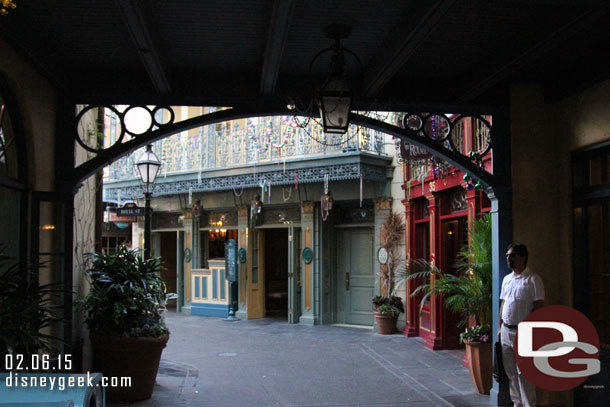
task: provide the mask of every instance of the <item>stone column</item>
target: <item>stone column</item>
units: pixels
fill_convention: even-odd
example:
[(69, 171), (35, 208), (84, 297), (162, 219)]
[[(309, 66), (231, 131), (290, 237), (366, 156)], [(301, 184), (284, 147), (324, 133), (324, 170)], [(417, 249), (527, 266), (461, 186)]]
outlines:
[(301, 306), (302, 312), (298, 323), (309, 325), (315, 325), (319, 322), (318, 317), (319, 310), (316, 309), (316, 305), (314, 301), (314, 290), (319, 287), (315, 277), (317, 273), (315, 269), (317, 263), (316, 259), (321, 255), (315, 250), (314, 233), (315, 222), (314, 217), (315, 202), (309, 201), (304, 201), (301, 206), (301, 226), (302, 240), (304, 249), (309, 248), (313, 251), (313, 260), (309, 263), (305, 263), (304, 256), (301, 256), (302, 266), (301, 268), (302, 272), (301, 278), (302, 284), (302, 302)]
[(238, 206), (238, 243), (237, 241), (238, 253), (239, 274), (238, 283), (238, 309), (235, 316), (240, 319), (247, 319), (247, 262), (242, 263), (239, 259), (239, 250), (243, 248), (243, 249), (247, 250), (248, 222), (249, 206), (241, 205), (243, 206)]

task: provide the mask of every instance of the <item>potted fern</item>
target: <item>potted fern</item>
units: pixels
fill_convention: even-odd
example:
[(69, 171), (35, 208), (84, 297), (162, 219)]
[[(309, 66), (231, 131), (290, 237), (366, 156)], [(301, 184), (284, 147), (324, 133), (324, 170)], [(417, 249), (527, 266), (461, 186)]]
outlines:
[(88, 294), (82, 302), (86, 323), (89, 329), (93, 350), (94, 368), (109, 377), (129, 376), (132, 380), (131, 387), (106, 388), (109, 399), (124, 401), (135, 401), (150, 398), (153, 390), (162, 351), (169, 338), (169, 332), (162, 317), (162, 311), (166, 300), (165, 285), (160, 276), (163, 267), (160, 258), (143, 259), (138, 250), (131, 250), (123, 245), (115, 254), (93, 253), (88, 255), (89, 267), (86, 273), (90, 281), (91, 287)]
[(409, 261), (406, 268), (398, 270), (395, 277), (396, 286), (400, 286), (411, 278), (422, 282), (410, 295), (414, 297), (421, 295), (421, 308), (429, 297), (434, 294), (442, 296), (448, 309), (462, 316), (460, 323), (465, 329), (460, 336), (460, 340), (465, 344), (471, 378), (478, 392), (484, 394), (489, 394), (492, 382), (492, 344), (490, 340), (492, 316), (492, 271), (491, 218), (489, 214), (475, 220), (469, 232), (470, 244), (464, 246), (458, 255), (458, 270), (457, 274), (444, 273), (431, 263), (421, 259)]
[[(59, 302), (66, 291), (62, 283), (39, 284), (38, 271), (43, 265), (28, 265), (20, 263), (7, 254), (5, 245), (0, 244), (0, 355), (4, 361), (7, 354), (20, 354), (25, 356), (24, 360), (26, 364), (32, 359), (28, 356), (41, 352), (50, 353), (55, 352), (54, 346), (63, 343), (61, 338), (45, 333), (45, 329), (50, 328), (64, 322), (61, 313), (55, 305)], [(5, 368), (4, 363), (0, 363), (0, 372)]]
[(381, 250), (385, 250), (387, 254), (387, 262), (381, 265), (378, 275), (380, 279), (381, 292), (382, 294), (373, 298), (374, 310), (378, 333), (383, 334), (394, 334), (396, 331), (396, 325), (399, 314), (405, 310), (401, 298), (395, 295), (395, 286), (394, 282), (397, 271), (404, 266), (404, 262), (397, 249), (405, 230), (405, 225), (403, 217), (400, 213), (392, 211), (382, 225), (381, 232)]

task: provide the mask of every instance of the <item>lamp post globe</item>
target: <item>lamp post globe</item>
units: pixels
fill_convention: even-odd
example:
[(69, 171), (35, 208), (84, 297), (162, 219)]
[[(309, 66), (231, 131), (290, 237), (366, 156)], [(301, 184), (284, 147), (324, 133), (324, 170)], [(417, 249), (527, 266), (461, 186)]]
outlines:
[(136, 166), (141, 181), (144, 187), (145, 203), (144, 248), (144, 258), (147, 259), (151, 257), (151, 232), (152, 228), (151, 221), (151, 202), (152, 188), (161, 166), (161, 162), (152, 150), (152, 145), (148, 144), (145, 151), (136, 162)]

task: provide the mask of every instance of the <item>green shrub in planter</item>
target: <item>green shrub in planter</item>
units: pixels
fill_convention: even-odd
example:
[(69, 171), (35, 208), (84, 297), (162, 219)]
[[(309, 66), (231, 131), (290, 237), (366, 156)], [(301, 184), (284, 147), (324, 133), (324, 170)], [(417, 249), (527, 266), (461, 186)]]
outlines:
[(163, 266), (160, 258), (143, 260), (138, 250), (131, 250), (123, 246), (114, 254), (93, 253), (88, 255), (90, 262), (90, 266), (87, 272), (91, 285), (90, 291), (82, 303), (85, 314), (85, 322), (92, 333), (107, 335), (129, 337), (156, 337), (169, 333), (161, 316), (165, 300), (165, 284), (160, 276)]
[(93, 351), (93, 367), (108, 377), (121, 376), (132, 377), (132, 387), (110, 387), (106, 389), (108, 398), (117, 401), (137, 401), (149, 398), (152, 394), (162, 352), (169, 338), (169, 332), (161, 315), (166, 301), (165, 284), (160, 276), (163, 267), (160, 258), (143, 260), (137, 251), (121, 247), (116, 253), (107, 255), (99, 253), (89, 254), (90, 266), (87, 272), (91, 285), (90, 291), (82, 303), (85, 314), (85, 321), (89, 327)]

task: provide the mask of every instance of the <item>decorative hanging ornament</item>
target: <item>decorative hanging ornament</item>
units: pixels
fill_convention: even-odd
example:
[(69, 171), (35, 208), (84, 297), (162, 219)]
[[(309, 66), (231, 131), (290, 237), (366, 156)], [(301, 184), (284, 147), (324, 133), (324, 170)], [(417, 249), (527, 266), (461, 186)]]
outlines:
[(329, 178), (328, 174), (325, 174), (324, 179), (324, 193), (321, 197), (321, 204), (322, 220), (325, 221), (328, 217), (329, 213), (332, 209), (333, 204), (334, 200), (330, 194), (328, 187)]
[(362, 183), (363, 177), (361, 173), (360, 176), (360, 206), (362, 209), (362, 199), (363, 195), (362, 191), (363, 191), (362, 187)]
[(480, 180), (476, 180), (476, 183), (469, 174), (464, 174), (463, 179), (466, 184), (466, 189), (469, 191), (475, 190), (473, 191), (479, 192), (483, 190), (483, 186)]
[(261, 196), (258, 194), (256, 194), (251, 202), (250, 209), (250, 220), (251, 224), (250, 225), (251, 227), (255, 227), (258, 221), (260, 215), (262, 211), (262, 208), (263, 204), (261, 200)]
[[(282, 187), (282, 197), (284, 202), (290, 201), (292, 193), (292, 188), (286, 188)], [(288, 192), (287, 196), (286, 194), (286, 189)]]

